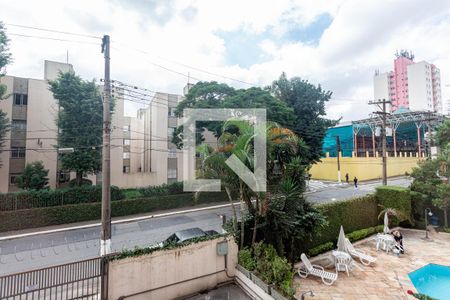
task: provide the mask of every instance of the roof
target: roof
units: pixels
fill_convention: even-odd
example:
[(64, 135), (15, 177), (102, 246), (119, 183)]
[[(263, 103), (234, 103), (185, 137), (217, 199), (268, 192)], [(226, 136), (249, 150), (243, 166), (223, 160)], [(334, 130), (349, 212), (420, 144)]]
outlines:
[(180, 239), (178, 240), (182, 241), (198, 237), (205, 236), (206, 234), (202, 229), (198, 228), (189, 228), (191, 229), (187, 229), (175, 232), (175, 235)]

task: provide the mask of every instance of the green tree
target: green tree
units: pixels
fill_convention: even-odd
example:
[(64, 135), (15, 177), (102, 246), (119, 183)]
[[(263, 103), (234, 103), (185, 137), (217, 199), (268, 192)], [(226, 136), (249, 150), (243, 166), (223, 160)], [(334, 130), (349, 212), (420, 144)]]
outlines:
[(60, 109), (57, 120), (57, 124), (60, 131), (58, 135), (58, 145), (62, 148), (74, 148), (74, 152), (61, 155), (62, 168), (66, 170), (76, 172), (76, 185), (81, 186), (83, 175), (96, 173), (101, 170), (101, 156), (103, 108), (101, 95), (95, 81), (85, 81), (71, 71), (66, 73), (60, 73), (56, 80), (49, 82), (51, 90), (60, 107)]
[(418, 167), (414, 168), (411, 174), (413, 181), (411, 185), (411, 190), (421, 193), (427, 196), (430, 200), (437, 197), (436, 190), (436, 186), (442, 183), (442, 181), (437, 174), (439, 169), (439, 163), (437, 160), (433, 160), (429, 159), (419, 163)]
[[(237, 90), (224, 84), (220, 84), (216, 82), (199, 82), (190, 89), (184, 100), (179, 103), (175, 112), (178, 117), (182, 116), (183, 110), (187, 108), (265, 108), (267, 113), (267, 120), (283, 124), (287, 123), (292, 125), (295, 120), (294, 111), (281, 101), (272, 96), (269, 91), (254, 87), (247, 89), (241, 89)], [(202, 132), (206, 129), (214, 133), (217, 138), (221, 135), (224, 122), (210, 121), (208, 122), (197, 122), (196, 125), (198, 129), (197, 142), (199, 144), (203, 141)], [(175, 132), (172, 140), (180, 149), (182, 145), (182, 128), (180, 125)]]
[[(11, 62), (11, 54), (9, 51), (9, 39), (8, 39), (2, 22), (0, 22), (0, 101), (4, 99), (6, 91), (6, 86), (1, 83), (1, 79), (5, 74), (5, 66)], [(0, 150), (3, 148), (5, 140), (6, 135), (9, 129), (9, 121), (7, 117), (7, 114), (0, 109)], [(0, 162), (0, 168), (1, 166), (1, 160)]]
[(447, 216), (448, 210), (450, 206), (450, 183), (445, 183), (447, 184), (441, 184), (436, 187), (437, 193), (437, 198), (433, 199), (433, 204), (442, 210), (443, 210), (444, 214), (444, 227), (448, 229), (448, 218)]
[(274, 95), (288, 106), (294, 110), (295, 118), (293, 122), (286, 120), (279, 122), (282, 126), (292, 129), (306, 144), (309, 148), (306, 159), (310, 163), (317, 162), (322, 155), (323, 140), (328, 128), (335, 125), (338, 122), (324, 118), (326, 114), (325, 107), (326, 102), (330, 100), (332, 92), (323, 90), (320, 85), (316, 86), (298, 77), (288, 79), (284, 72), (278, 80), (274, 81), (270, 89)]
[(45, 169), (42, 161), (34, 161), (36, 162), (29, 163), (25, 166), (24, 170), (21, 175), (17, 176), (16, 180), (19, 188), (27, 190), (40, 190), (46, 188), (48, 184), (48, 178), (47, 178), (49, 170)]
[(446, 148), (449, 145), (450, 141), (450, 120), (447, 120), (441, 124), (437, 129), (436, 134), (436, 142), (440, 147), (442, 149)]

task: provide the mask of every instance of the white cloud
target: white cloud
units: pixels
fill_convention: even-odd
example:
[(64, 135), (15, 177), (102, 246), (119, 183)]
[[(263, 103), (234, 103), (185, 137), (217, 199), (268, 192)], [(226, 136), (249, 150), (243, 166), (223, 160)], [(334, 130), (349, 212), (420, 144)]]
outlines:
[[(372, 76), (375, 69), (386, 71), (392, 69), (393, 55), (397, 49), (410, 49), (416, 54), (416, 60), (426, 60), (437, 65), (441, 70), (444, 99), (450, 99), (450, 91), (444, 86), (450, 83), (450, 12), (450, 2), (444, 0), (426, 1), (419, 0), (405, 1), (364, 1), (363, 5), (358, 0), (338, 1), (323, 0), (313, 1), (288, 0), (272, 1), (240, 1), (236, 0), (220, 1), (201, 0), (185, 1), (127, 1), (123, 0), (73, 1), (23, 1), (3, 0), (0, 19), (6, 23), (20, 24), (95, 35), (111, 34), (112, 43), (112, 77), (154, 90), (180, 93), (188, 78), (159, 68), (154, 64), (159, 64), (197, 79), (223, 81), (241, 88), (247, 86), (242, 84), (200, 72), (173, 62), (179, 62), (226, 76), (261, 85), (269, 84), (284, 71), (290, 76), (299, 76), (334, 92), (334, 98), (328, 105), (328, 116), (335, 118), (343, 115), (346, 120), (364, 117), (372, 110), (364, 101), (373, 97)], [(102, 78), (102, 57), (99, 46), (25, 38), (11, 35), (11, 48), (15, 61), (8, 69), (9, 73), (17, 76), (42, 78), (44, 59), (65, 61), (68, 49), (69, 60), (83, 78)], [(321, 14), (329, 14), (334, 19), (317, 44), (313, 45), (295, 41), (276, 41), (267, 36), (258, 46), (269, 56), (266, 61), (244, 68), (226, 63), (226, 42), (215, 33), (241, 30), (249, 34), (263, 34), (270, 29), (272, 34), (282, 36), (290, 26), (306, 27), (314, 22)], [(88, 39), (28, 30), (9, 26), (7, 32), (83, 40)], [(132, 50), (141, 49), (148, 53)]]

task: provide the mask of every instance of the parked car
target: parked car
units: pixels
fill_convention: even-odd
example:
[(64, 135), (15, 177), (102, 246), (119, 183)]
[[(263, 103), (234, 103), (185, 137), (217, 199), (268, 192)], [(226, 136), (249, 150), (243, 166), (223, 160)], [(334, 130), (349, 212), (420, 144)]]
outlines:
[(211, 230), (203, 231), (202, 229), (195, 227), (197, 228), (192, 228), (179, 231), (178, 231), (171, 235), (165, 240), (158, 245), (162, 247), (173, 243), (177, 244), (182, 243), (186, 241), (200, 237), (206, 236), (217, 235), (218, 233), (217, 231)]

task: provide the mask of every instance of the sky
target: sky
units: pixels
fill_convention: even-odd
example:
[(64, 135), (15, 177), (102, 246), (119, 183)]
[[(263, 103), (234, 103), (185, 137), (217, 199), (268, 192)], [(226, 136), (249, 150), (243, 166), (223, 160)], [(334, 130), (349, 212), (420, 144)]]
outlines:
[[(111, 78), (156, 91), (181, 94), (188, 80), (192, 83), (213, 80), (226, 83), (237, 88), (247, 88), (251, 86), (267, 86), (284, 72), (290, 77), (299, 77), (334, 93), (327, 107), (327, 117), (346, 121), (364, 118), (374, 109), (366, 103), (373, 98), (373, 75), (375, 70), (386, 72), (392, 70), (395, 51), (402, 49), (412, 50), (416, 61), (426, 60), (441, 69), (442, 92), (444, 101), (450, 97), (450, 62), (450, 0), (316, 0), (312, 1), (294, 0), (226, 0), (222, 1), (202, 0), (93, 0), (65, 1), (1, 0), (0, 18), (6, 25), (11, 42), (10, 47), (14, 61), (6, 70), (9, 75), (43, 79), (43, 60), (66, 61), (67, 57), (77, 73), (85, 79), (103, 78), (103, 60), (98, 39), (21, 28), (12, 25), (24, 25), (101, 37), (105, 34), (111, 35)], [(134, 116), (136, 105), (132, 103), (126, 105), (126, 114)], [(40, 39), (36, 36), (71, 40), (63, 41)], [(25, 37), (16, 34), (36, 37)]]

